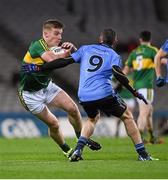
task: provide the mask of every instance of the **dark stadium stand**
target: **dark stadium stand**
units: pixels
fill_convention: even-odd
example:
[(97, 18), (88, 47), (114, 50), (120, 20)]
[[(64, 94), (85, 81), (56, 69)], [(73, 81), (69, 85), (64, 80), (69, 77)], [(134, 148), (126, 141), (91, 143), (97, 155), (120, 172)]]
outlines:
[[(113, 27), (118, 33), (120, 43), (127, 43), (131, 40), (136, 39), (140, 30), (147, 29), (151, 30), (153, 33), (153, 41), (158, 47), (167, 37), (167, 24), (159, 20), (157, 16), (155, 4), (153, 0), (141, 0), (137, 1), (133, 0), (105, 0), (107, 1), (99, 0), (73, 0), (73, 10), (69, 9), (68, 3), (72, 0), (46, 0), (48, 1), (32, 0), (27, 1), (19, 0), (1, 0), (0, 10), (1, 14), (0, 21), (0, 26), (4, 34), (0, 44), (1, 67), (2, 67), (0, 74), (0, 87), (1, 89), (0, 98), (8, 97), (11, 102), (7, 103), (4, 99), (4, 105), (0, 107), (0, 111), (21, 111), (24, 109), (18, 107), (15, 93), (17, 88), (10, 85), (12, 74), (17, 71), (18, 71), (20, 62), (31, 40), (39, 38), (41, 35), (41, 27), (43, 21), (49, 18), (56, 18), (61, 20), (65, 23), (66, 27), (64, 34), (64, 40), (74, 42), (78, 47), (82, 44), (86, 44), (96, 42), (98, 34), (104, 27)], [(71, 66), (55, 71), (53, 76), (56, 83), (64, 89), (77, 101), (76, 97), (78, 82), (79, 69), (78, 65), (71, 65)], [(161, 98), (156, 104), (156, 109), (163, 107), (166, 101), (165, 99)], [(161, 90), (156, 90), (156, 102), (160, 94), (164, 92), (164, 88)], [(124, 52), (124, 58), (126, 57), (128, 52)], [(9, 96), (13, 96), (11, 99)]]

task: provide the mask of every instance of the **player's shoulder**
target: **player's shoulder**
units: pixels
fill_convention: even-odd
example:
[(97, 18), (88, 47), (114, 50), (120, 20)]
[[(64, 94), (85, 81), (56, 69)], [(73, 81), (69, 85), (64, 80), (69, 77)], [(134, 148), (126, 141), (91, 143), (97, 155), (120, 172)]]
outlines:
[(98, 46), (98, 44), (87, 44), (80, 46), (80, 48), (79, 49), (83, 51), (87, 51), (95, 49), (99, 49)]
[(130, 51), (129, 55), (137, 54), (137, 53), (141, 51), (141, 45), (138, 45), (138, 46), (134, 48), (134, 49)]
[(102, 50), (104, 50), (108, 52), (109, 52), (114, 55), (119, 56), (119, 55), (111, 46), (104, 44), (98, 44), (101, 48), (102, 46)]
[(36, 39), (31, 42), (32, 45), (36, 44), (40, 44), (45, 40), (41, 39)]
[(166, 47), (168, 46), (168, 39), (166, 39), (162, 45), (161, 48)]
[(38, 39), (33, 41), (32, 40), (31, 46), (33, 46), (35, 48), (41, 48), (45, 50), (49, 50), (47, 43), (43, 40), (45, 39)]
[(81, 48), (91, 48), (97, 46), (97, 44), (84, 44), (86, 45), (82, 45)]
[(108, 46), (97, 43), (98, 44), (94, 43), (96, 44), (92, 44), (82, 45), (80, 48), (83, 50), (88, 50), (93, 49), (91, 50), (95, 49), (94, 50), (110, 52), (110, 54), (117, 56), (119, 56), (119, 55), (115, 50)]
[(164, 43), (164, 44), (168, 44), (168, 39), (166, 39)]
[(86, 45), (81, 45), (79, 48), (79, 50), (84, 50), (88, 49), (91, 45), (85, 44)]
[(153, 49), (152, 50), (157, 52), (158, 50), (159, 49), (155, 46), (151, 45), (149, 45), (149, 48)]

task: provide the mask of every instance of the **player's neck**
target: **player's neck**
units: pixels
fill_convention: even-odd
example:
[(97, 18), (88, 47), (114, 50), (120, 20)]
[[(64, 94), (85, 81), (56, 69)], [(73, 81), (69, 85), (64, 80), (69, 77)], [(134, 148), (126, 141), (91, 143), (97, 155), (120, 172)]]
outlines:
[(148, 45), (148, 46), (152, 44), (149, 42), (142, 42), (139, 44), (144, 45)]

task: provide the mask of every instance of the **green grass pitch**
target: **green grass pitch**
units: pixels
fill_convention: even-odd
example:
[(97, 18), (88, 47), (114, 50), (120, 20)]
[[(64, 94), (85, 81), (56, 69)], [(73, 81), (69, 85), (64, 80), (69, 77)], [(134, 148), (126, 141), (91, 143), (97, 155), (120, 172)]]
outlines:
[[(128, 179), (133, 178), (137, 179), (142, 178), (149, 179), (147, 178), (155, 179), (168, 178), (168, 137), (164, 137), (165, 143), (158, 145), (146, 145), (149, 152), (155, 157), (159, 158), (159, 161), (153, 161), (143, 162), (137, 161), (137, 155), (134, 149), (134, 146), (129, 138), (111, 138), (95, 138), (102, 144), (102, 148), (99, 152), (91, 151), (87, 146), (84, 150), (83, 156), (84, 160), (77, 162), (69, 162), (69, 160), (64, 157), (61, 151), (54, 143), (50, 138), (19, 139), (8, 139), (0, 138), (0, 178), (4, 179), (7, 178), (12, 178), (14, 179), (19, 178), (24, 179), (24, 178), (28, 179), (32, 178), (36, 179), (40, 178), (47, 179), (53, 178), (54, 179), (60, 178), (77, 179), (83, 178), (88, 179), (92, 179), (93, 178), (98, 179), (126, 178)], [(66, 139), (69, 144), (74, 147), (75, 145), (75, 139)]]

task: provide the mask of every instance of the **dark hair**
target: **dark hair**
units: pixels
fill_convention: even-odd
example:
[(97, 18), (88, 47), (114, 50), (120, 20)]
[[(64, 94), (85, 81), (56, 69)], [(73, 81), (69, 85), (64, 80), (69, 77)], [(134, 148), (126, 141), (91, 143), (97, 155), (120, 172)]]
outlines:
[(56, 28), (61, 28), (59, 29), (64, 28), (64, 24), (61, 22), (55, 19), (50, 19), (46, 20), (43, 24), (43, 29), (47, 29)]
[(143, 41), (147, 42), (151, 40), (151, 32), (149, 31), (142, 31), (139, 36)]
[(112, 46), (115, 41), (116, 36), (116, 32), (113, 30), (109, 28), (110, 29), (104, 29), (101, 34), (103, 38), (103, 43), (104, 43), (111, 46), (111, 44)]

